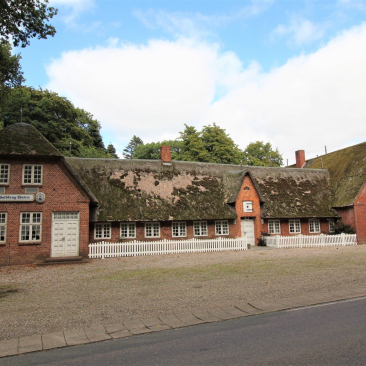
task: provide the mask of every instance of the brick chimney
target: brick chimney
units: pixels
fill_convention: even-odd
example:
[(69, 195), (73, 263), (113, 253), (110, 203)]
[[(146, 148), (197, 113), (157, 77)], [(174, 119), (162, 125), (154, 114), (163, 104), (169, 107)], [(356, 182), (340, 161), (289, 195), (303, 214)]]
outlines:
[(296, 158), (296, 167), (298, 168), (302, 168), (305, 164), (305, 151), (303, 150), (299, 150), (295, 152)]
[(170, 146), (164, 145), (162, 145), (160, 149), (160, 159), (161, 159), (163, 163), (170, 163), (172, 159), (171, 158), (171, 151)]

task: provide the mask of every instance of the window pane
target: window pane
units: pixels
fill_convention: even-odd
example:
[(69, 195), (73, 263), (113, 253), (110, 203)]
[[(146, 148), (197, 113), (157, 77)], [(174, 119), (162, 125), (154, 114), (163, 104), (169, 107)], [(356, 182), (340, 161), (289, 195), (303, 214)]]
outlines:
[(4, 165), (0, 165), (0, 183), (8, 183), (9, 181), (9, 165), (5, 164)]
[(22, 225), (21, 228), (21, 240), (24, 241), (29, 241), (29, 232), (30, 226), (26, 225)]
[(28, 184), (32, 183), (32, 166), (30, 165), (25, 165), (24, 168), (24, 183), (28, 183)]
[(22, 213), (22, 223), (30, 223), (30, 213)]
[(30, 226), (32, 227), (32, 240), (33, 240), (37, 241), (41, 239), (40, 234), (40, 225), (34, 225)]
[(42, 181), (42, 166), (34, 166), (34, 176), (33, 174), (34, 178), (33, 183), (36, 184), (40, 184)]

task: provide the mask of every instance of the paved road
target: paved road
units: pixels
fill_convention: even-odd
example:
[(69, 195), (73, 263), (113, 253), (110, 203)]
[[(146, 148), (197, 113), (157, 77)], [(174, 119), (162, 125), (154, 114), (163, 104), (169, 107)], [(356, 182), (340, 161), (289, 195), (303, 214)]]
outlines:
[(318, 306), (249, 317), (223, 322), (207, 324), (92, 344), (17, 356), (0, 359), (0, 366), (41, 365), (86, 365), (90, 366), (113, 365), (180, 365), (282, 365), (366, 365), (366, 298)]

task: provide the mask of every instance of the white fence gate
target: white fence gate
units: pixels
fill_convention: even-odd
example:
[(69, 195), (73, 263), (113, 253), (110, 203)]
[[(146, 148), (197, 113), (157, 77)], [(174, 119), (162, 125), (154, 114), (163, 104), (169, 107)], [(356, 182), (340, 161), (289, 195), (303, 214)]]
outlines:
[(338, 235), (326, 235), (322, 234), (318, 235), (312, 235), (304, 236), (306, 235), (288, 236), (279, 236), (265, 237), (266, 244), (268, 247), (285, 248), (296, 248), (311, 247), (334, 246), (340, 246), (357, 245), (357, 238), (356, 234), (345, 234), (343, 233)]
[(180, 253), (201, 252), (221, 251), (232, 250), (247, 250), (248, 248), (247, 242), (245, 237), (239, 238), (220, 238), (222, 237), (214, 239), (199, 239), (177, 240), (165, 240), (144, 242), (140, 241), (114, 243), (110, 242), (101, 242), (89, 244), (89, 258), (97, 258), (120, 257), (129, 256), (152, 255)]

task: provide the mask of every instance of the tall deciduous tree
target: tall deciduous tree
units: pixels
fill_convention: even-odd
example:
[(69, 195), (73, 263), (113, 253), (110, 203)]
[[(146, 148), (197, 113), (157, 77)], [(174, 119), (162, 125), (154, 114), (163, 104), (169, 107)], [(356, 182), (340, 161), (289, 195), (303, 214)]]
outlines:
[(277, 149), (273, 150), (270, 143), (265, 143), (261, 141), (255, 141), (257, 142), (250, 143), (244, 151), (244, 165), (261, 166), (268, 166), (279, 167), (283, 164), (283, 160), (282, 156)]
[(210, 157), (208, 161), (214, 163), (231, 164), (239, 164), (241, 159), (241, 151), (228, 134), (226, 134), (225, 130), (213, 123), (213, 125), (204, 126), (201, 134), (203, 143), (204, 142), (206, 151), (207, 151)]
[(194, 126), (189, 126), (185, 124), (185, 128), (183, 132), (180, 132), (180, 138), (182, 142), (182, 160), (185, 161), (208, 162), (210, 159), (209, 153), (206, 149), (205, 144), (202, 139), (201, 133), (196, 130)]
[(57, 14), (57, 9), (48, 6), (48, 0), (0, 0), (0, 39), (12, 42), (15, 47), (20, 46), (24, 48), (30, 43), (30, 39), (36, 37), (39, 39), (44, 39), (49, 36), (53, 36), (56, 32), (55, 28), (47, 22)]
[(143, 145), (143, 141), (138, 137), (134, 135), (125, 149), (124, 149), (122, 154), (125, 159), (133, 159), (136, 148), (140, 145)]
[[(108, 155), (105, 149), (100, 132), (100, 123), (89, 113), (81, 109), (76, 108), (68, 99), (48, 90), (36, 89), (28, 87), (13, 88), (0, 113), (0, 119), (4, 124), (5, 127), (16, 122), (22, 121), (33, 125), (52, 143), (62, 152), (68, 156), (71, 147), (71, 155), (76, 156), (81, 156), (80, 146), (89, 148), (88, 152), (89, 156), (96, 149)], [(22, 109), (22, 118), (20, 112)]]

